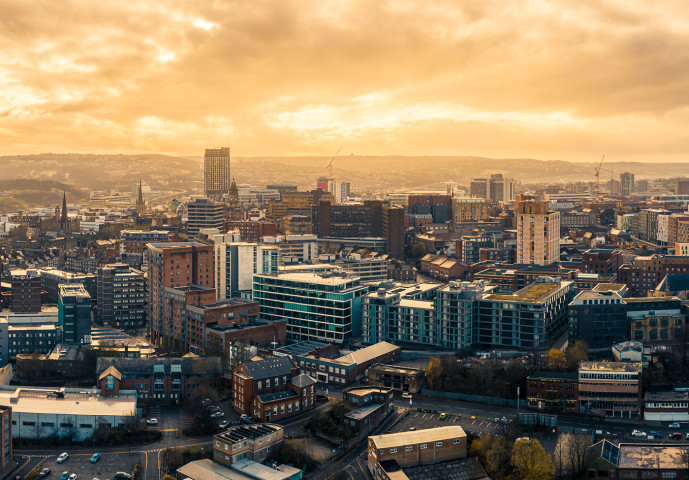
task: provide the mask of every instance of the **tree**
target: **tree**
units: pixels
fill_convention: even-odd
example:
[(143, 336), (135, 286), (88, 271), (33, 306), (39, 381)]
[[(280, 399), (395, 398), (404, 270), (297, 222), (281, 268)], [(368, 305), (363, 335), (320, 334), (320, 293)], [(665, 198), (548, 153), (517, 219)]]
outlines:
[(566, 357), (566, 366), (567, 370), (572, 371), (577, 370), (580, 362), (588, 360), (589, 358), (587, 345), (582, 341), (579, 340), (572, 345), (567, 349), (565, 353)]
[(553, 475), (553, 465), (551, 457), (547, 454), (538, 440), (534, 439), (518, 439), (514, 444), (511, 461), (514, 471), (514, 475), (515, 479), (524, 480), (550, 480)]
[(472, 441), (470, 448), (470, 455), (478, 458), (489, 474), (489, 476), (495, 480), (502, 480), (506, 478), (509, 470), (511, 453), (510, 450), (510, 445), (504, 437), (500, 437), (488, 435), (479, 437)]
[(566, 355), (561, 351), (557, 349), (552, 349), (548, 352), (547, 359), (548, 363), (552, 369), (561, 370), (565, 368), (566, 364)]
[(590, 444), (589, 436), (583, 435), (568, 434), (567, 439), (567, 454), (569, 458), (569, 463), (572, 473), (576, 477), (583, 477), (587, 467), (591, 459), (589, 450)]
[(425, 255), (427, 251), (426, 246), (424, 243), (416, 243), (412, 246), (411, 253), (413, 258), (415, 259), (419, 259)]
[(425, 370), (427, 383), (432, 390), (436, 390), (441, 391), (443, 386), (443, 368), (441, 360), (439, 357), (431, 357), (427, 369)]

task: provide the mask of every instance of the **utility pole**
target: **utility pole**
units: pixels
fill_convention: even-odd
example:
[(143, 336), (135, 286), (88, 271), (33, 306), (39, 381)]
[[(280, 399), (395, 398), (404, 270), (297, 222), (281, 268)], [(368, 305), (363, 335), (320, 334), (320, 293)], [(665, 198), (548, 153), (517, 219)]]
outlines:
[(517, 390), (517, 424), (519, 424), (519, 402), (520, 388), (518, 385)]

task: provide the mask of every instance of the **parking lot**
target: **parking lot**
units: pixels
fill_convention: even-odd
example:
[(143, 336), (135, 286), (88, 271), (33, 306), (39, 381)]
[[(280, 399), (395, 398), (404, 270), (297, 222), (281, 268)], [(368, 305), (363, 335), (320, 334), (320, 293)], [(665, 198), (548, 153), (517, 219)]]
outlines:
[[(131, 453), (121, 453), (103, 454), (98, 462), (91, 464), (90, 459), (95, 450), (91, 453), (70, 453), (68, 459), (62, 464), (57, 464), (57, 455), (46, 457), (40, 464), (41, 468), (47, 467), (51, 469), (51, 474), (46, 478), (54, 480), (58, 480), (62, 472), (77, 473), (78, 479), (89, 480), (94, 478), (98, 478), (102, 480), (111, 479), (116, 472), (125, 472), (131, 474), (136, 463), (140, 462), (143, 470), (145, 466), (145, 457), (144, 453), (135, 452)], [(158, 468), (156, 463), (153, 467)]]
[(505, 424), (495, 422), (494, 419), (488, 419), (476, 417), (473, 421), (470, 416), (449, 414), (445, 420), (440, 420), (441, 412), (436, 413), (413, 410), (388, 432), (393, 433), (404, 431), (408, 431), (411, 427), (418, 430), (443, 426), (458, 425), (462, 427), (467, 433), (471, 433), (477, 436), (485, 434), (500, 434)]

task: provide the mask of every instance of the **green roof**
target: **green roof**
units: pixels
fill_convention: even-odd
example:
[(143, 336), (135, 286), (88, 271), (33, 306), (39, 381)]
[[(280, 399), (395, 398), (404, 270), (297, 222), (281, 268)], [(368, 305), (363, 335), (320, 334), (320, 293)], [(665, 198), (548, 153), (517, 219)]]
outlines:
[(490, 300), (510, 301), (527, 302), (535, 302), (559, 289), (561, 285), (560, 283), (536, 283), (510, 295), (492, 294), (488, 295), (483, 299)]

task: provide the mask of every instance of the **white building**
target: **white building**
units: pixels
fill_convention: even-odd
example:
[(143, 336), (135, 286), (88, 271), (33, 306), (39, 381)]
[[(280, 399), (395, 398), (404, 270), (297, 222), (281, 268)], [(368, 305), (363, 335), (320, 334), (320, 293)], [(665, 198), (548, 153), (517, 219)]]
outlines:
[(53, 388), (0, 386), (0, 405), (12, 408), (12, 434), (14, 438), (39, 438), (55, 435), (61, 438), (70, 436), (75, 441), (82, 441), (89, 438), (97, 427), (114, 428), (126, 423), (130, 418), (137, 416), (137, 401), (136, 392), (120, 391), (119, 397), (101, 397), (97, 389), (82, 389), (64, 388), (57, 390)]
[(262, 237), (263, 243), (277, 246), (279, 250), (279, 257), (280, 264), (290, 264), (302, 262), (313, 262), (318, 261), (319, 252), (318, 239), (317, 235), (311, 234), (306, 234), (302, 235), (266, 236)]
[(254, 274), (264, 274), (277, 272), (279, 261), (279, 251), (278, 246), (255, 243), (231, 241), (235, 238), (234, 234), (228, 235), (214, 235), (215, 276), (216, 294), (218, 300), (235, 297), (242, 291), (251, 291), (252, 287)]

